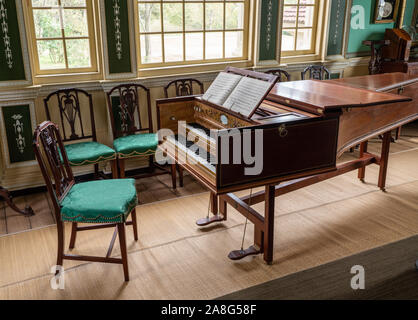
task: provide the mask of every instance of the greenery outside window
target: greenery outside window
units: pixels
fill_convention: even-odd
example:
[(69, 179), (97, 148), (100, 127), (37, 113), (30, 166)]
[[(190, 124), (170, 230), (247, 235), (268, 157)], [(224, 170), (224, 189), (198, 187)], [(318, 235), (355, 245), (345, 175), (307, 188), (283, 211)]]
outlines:
[(92, 0), (28, 0), (28, 7), (31, 38), (33, 43), (34, 66), (38, 75), (47, 74), (70, 73), (86, 72), (97, 71), (97, 62), (94, 32)]
[(281, 54), (283, 56), (293, 56), (311, 54), (315, 53), (315, 43), (318, 21), (317, 22), (318, 16), (319, 0), (284, 0), (282, 31)]
[(188, 65), (212, 62), (237, 61), (248, 59), (248, 38), (249, 0), (165, 0), (137, 0), (137, 21), (139, 44), (139, 66), (145, 68), (161, 66)]

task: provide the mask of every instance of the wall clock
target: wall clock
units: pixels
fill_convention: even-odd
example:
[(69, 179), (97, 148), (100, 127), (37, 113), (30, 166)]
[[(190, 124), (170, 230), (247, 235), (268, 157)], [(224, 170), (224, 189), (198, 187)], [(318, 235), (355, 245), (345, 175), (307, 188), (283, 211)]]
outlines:
[(399, 8), (399, 4), (400, 0), (376, 0), (375, 16), (374, 23), (388, 23), (395, 22), (397, 18)]

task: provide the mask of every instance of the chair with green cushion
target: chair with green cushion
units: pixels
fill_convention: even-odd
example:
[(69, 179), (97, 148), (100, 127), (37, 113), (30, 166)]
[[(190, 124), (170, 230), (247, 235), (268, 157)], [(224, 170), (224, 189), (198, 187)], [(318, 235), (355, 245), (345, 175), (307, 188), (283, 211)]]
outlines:
[[(137, 204), (137, 197), (134, 179), (110, 179), (90, 181), (76, 184), (63, 142), (59, 133), (57, 125), (49, 121), (45, 121), (37, 127), (34, 134), (33, 147), (52, 202), (57, 223), (58, 243), (57, 266), (63, 266), (63, 259), (123, 264), (125, 281), (129, 280), (127, 253), (126, 244), (125, 225), (133, 225), (134, 236), (135, 242), (138, 238), (137, 224), (135, 208)], [(103, 228), (116, 227), (106, 256), (86, 256), (66, 254), (64, 248), (64, 222), (72, 222), (72, 229), (69, 248), (74, 249), (77, 231), (93, 230)], [(117, 235), (119, 239), (121, 254), (121, 258), (112, 257), (111, 254)], [(95, 223), (92, 225), (79, 226), (78, 223)], [(133, 221), (126, 221), (130, 213)]]
[[(97, 142), (92, 96), (87, 92), (81, 89), (71, 88), (67, 89), (61, 89), (51, 93), (44, 99), (44, 104), (48, 121), (52, 121), (49, 105), (53, 103), (53, 97), (56, 97), (56, 107), (58, 112), (51, 114), (59, 121), (64, 143), (66, 141), (65, 149), (71, 166), (75, 166), (94, 165), (95, 176), (99, 177), (99, 162), (110, 161), (112, 165), (113, 178), (117, 178), (116, 152), (111, 148), (103, 144)], [(87, 118), (89, 118), (91, 133), (87, 133), (83, 121)], [(88, 104), (89, 109), (81, 107)]]
[[(176, 186), (176, 168), (175, 164), (171, 164), (171, 169), (167, 170), (154, 162), (155, 155), (158, 145), (158, 135), (153, 132), (153, 127), (152, 114), (149, 89), (142, 85), (138, 84), (122, 84), (111, 89), (107, 94), (108, 105), (111, 122), (114, 141), (113, 146), (117, 154), (119, 173), (119, 177), (125, 178), (125, 160), (136, 157), (145, 157), (149, 159), (149, 163), (148, 172), (136, 177), (138, 178), (164, 174), (171, 174), (172, 178), (172, 185), (175, 190)], [(141, 102), (144, 102), (144, 108), (141, 109)], [(145, 117), (142, 113), (146, 113)]]

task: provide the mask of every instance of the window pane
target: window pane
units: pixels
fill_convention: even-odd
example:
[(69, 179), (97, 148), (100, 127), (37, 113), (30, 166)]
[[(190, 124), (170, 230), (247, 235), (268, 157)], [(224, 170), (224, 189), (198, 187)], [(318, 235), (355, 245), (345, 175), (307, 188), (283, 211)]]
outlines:
[(161, 32), (160, 9), (160, 4), (140, 3), (138, 6), (139, 16), (140, 32)]
[(312, 33), (312, 29), (299, 29), (297, 33), (297, 50), (310, 50), (311, 48)]
[(37, 38), (45, 38), (58, 37), (62, 37), (60, 19), (59, 10), (55, 9), (50, 10), (33, 10), (33, 14), (35, 27), (35, 33)]
[(66, 37), (88, 36), (88, 28), (87, 15), (87, 11), (83, 9), (63, 9), (63, 15), (64, 33)]
[(222, 58), (223, 56), (223, 33), (221, 32), (208, 32), (205, 37), (206, 37), (205, 45), (206, 55), (205, 59), (213, 59)]
[(73, 39), (71, 40), (66, 40), (66, 47), (68, 63), (68, 68), (86, 68), (91, 66), (90, 58), (90, 54), (89, 39)]
[(285, 4), (297, 4), (298, 2), (298, 0), (285, 0), (284, 3)]
[(183, 59), (183, 34), (165, 34), (164, 37), (165, 60), (165, 61), (169, 62), (178, 61), (182, 61)]
[(312, 27), (313, 25), (314, 12), (315, 8), (314, 6), (301, 6), (299, 7), (298, 22), (298, 26), (301, 27)]
[(315, 0), (300, 0), (300, 4), (315, 4)]
[(61, 0), (61, 5), (65, 7), (85, 7), (86, 5), (86, 1), (84, 0)]
[(186, 3), (185, 6), (185, 27), (186, 31), (201, 30), (203, 30), (203, 4), (201, 3)]
[(153, 63), (162, 62), (162, 58), (161, 35), (157, 34), (158, 35), (141, 35), (140, 37), (141, 55), (141, 62), (144, 63)]
[(206, 29), (209, 30), (222, 30), (223, 28), (223, 4), (221, 3), (207, 3), (206, 6), (206, 12), (205, 16), (206, 24)]
[(283, 26), (284, 28), (289, 27), (296, 27), (297, 8), (296, 6), (286, 6), (284, 7), (283, 18)]
[(202, 60), (203, 58), (203, 33), (187, 33), (185, 34), (186, 54), (186, 60)]
[(282, 35), (282, 39), (281, 50), (284, 51), (289, 51), (294, 50), (295, 34), (295, 30), (283, 30)]
[(235, 32), (225, 32), (225, 56), (226, 58), (239, 57), (243, 56), (243, 33), (242, 31), (239, 31)]
[(180, 3), (164, 3), (163, 6), (164, 31), (182, 31), (183, 29), (183, 19), (182, 4)]
[(46, 7), (57, 6), (58, 4), (58, 0), (32, 0), (32, 6), (35, 7)]
[(40, 69), (42, 70), (47, 69), (58, 69), (65, 68), (63, 41), (61, 40), (38, 40), (37, 43), (38, 52)]
[(242, 29), (243, 27), (244, 15), (244, 4), (242, 3), (227, 3), (226, 6), (226, 29)]

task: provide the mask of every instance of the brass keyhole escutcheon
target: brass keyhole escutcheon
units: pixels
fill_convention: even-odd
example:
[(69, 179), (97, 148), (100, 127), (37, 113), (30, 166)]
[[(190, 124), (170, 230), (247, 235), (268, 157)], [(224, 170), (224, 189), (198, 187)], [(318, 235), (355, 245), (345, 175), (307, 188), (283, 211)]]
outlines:
[(280, 125), (278, 129), (280, 137), (283, 138), (287, 136), (288, 132), (288, 130), (286, 128), (285, 124), (281, 124), (283, 125)]
[(398, 90), (398, 94), (402, 94), (404, 92), (404, 88), (402, 85)]

